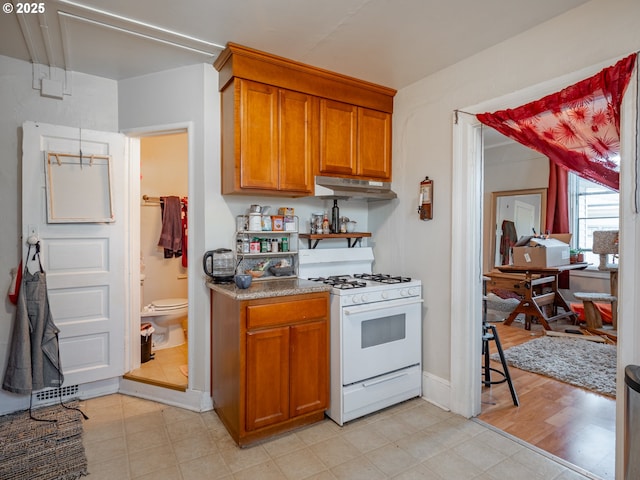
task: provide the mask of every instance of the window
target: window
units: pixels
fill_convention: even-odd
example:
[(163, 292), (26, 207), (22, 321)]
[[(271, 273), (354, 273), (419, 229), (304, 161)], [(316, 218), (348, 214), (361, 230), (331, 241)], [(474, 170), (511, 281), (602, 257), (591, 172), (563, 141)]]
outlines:
[(571, 222), (573, 227), (572, 248), (578, 248), (583, 250), (585, 254), (585, 260), (597, 266), (599, 262), (599, 256), (591, 252), (593, 243), (593, 230), (619, 230), (619, 193), (598, 184), (594, 183), (570, 173), (569, 178), (569, 199)]

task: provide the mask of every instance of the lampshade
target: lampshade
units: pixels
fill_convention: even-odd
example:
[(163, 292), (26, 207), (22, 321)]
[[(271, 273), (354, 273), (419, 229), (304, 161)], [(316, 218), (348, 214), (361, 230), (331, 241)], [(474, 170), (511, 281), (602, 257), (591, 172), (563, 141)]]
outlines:
[(618, 254), (618, 244), (619, 230), (613, 231), (593, 231), (593, 246), (592, 251), (596, 254)]

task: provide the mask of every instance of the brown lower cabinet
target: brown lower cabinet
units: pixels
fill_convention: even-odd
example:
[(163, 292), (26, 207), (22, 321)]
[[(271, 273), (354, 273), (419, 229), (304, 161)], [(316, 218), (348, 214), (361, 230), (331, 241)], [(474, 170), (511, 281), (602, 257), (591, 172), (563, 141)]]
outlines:
[(243, 446), (279, 433), (322, 420), (329, 402), (329, 293), (325, 292), (245, 300), (238, 300), (212, 290), (211, 294), (212, 344), (212, 397), (215, 410), (225, 426), (238, 445)]

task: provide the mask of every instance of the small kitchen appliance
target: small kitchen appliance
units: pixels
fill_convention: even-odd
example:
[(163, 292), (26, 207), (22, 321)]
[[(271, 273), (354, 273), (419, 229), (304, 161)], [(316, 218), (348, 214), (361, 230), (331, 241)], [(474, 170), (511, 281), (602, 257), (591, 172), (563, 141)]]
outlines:
[(205, 252), (203, 259), (203, 267), (205, 274), (211, 277), (214, 283), (221, 284), (233, 283), (234, 279), (236, 265), (235, 264), (235, 258), (232, 250), (224, 248), (220, 248), (215, 250)]
[(378, 410), (421, 395), (422, 375), (422, 281), (403, 276), (372, 273), (373, 253), (371, 247), (341, 249), (313, 249), (300, 251), (299, 277), (331, 285), (330, 391), (331, 399), (327, 415), (340, 425)]

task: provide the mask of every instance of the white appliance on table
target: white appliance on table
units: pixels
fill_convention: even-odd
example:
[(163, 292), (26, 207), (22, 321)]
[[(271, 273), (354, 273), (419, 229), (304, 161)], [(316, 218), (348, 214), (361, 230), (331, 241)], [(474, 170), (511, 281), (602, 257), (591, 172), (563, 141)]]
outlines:
[(331, 295), (330, 388), (330, 407), (327, 411), (328, 416), (340, 425), (354, 419), (417, 396), (421, 396), (422, 293), (421, 281), (401, 276), (382, 274), (372, 274), (373, 253), (371, 248), (364, 248), (300, 250), (299, 276), (332, 285)]

